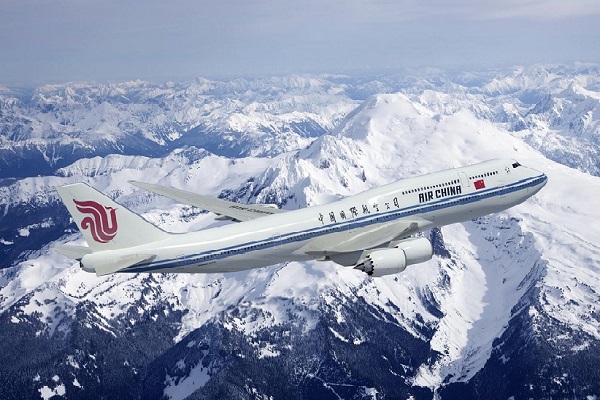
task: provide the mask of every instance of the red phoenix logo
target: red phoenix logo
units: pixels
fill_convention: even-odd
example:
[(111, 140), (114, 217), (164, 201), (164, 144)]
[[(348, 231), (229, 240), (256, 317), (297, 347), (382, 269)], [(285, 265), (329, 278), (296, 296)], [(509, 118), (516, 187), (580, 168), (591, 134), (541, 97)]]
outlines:
[(98, 203), (93, 201), (81, 201), (73, 200), (76, 205), (78, 211), (83, 214), (90, 214), (81, 221), (81, 228), (85, 230), (89, 229), (92, 236), (95, 241), (101, 243), (106, 243), (113, 239), (116, 236), (118, 227), (116, 215), (116, 209), (111, 207), (105, 207)]

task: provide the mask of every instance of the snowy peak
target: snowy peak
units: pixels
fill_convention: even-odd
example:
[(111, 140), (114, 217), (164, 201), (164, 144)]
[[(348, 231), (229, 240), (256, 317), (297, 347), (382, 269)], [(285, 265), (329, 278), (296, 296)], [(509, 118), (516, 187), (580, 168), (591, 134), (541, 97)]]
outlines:
[(406, 95), (400, 93), (396, 94), (373, 95), (366, 100), (345, 119), (341, 125), (332, 132), (332, 134), (341, 137), (346, 137), (357, 140), (367, 139), (368, 135), (374, 135), (374, 141), (380, 136), (388, 134), (390, 130), (397, 129), (399, 135), (404, 130), (410, 130), (413, 124), (417, 124), (425, 120), (429, 120), (432, 115), (431, 111), (417, 103), (412, 102)]

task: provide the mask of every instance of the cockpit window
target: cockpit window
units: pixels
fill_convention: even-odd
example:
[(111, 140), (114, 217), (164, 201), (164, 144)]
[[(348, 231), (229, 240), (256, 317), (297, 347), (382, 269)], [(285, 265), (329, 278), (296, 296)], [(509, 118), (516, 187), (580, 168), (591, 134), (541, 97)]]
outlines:
[(513, 169), (514, 168), (516, 168), (522, 165), (518, 162), (516, 162), (512, 164)]

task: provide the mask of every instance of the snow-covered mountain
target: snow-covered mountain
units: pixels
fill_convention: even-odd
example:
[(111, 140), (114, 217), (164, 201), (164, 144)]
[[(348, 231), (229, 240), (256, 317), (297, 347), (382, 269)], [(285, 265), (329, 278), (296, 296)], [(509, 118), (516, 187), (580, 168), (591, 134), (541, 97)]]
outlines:
[(116, 154), (163, 156), (184, 145), (193, 145), (227, 157), (271, 156), (305, 147), (316, 137), (333, 130), (348, 113), (373, 94), (403, 92), (414, 101), (441, 115), (449, 115), (466, 108), (481, 118), (499, 124), (554, 160), (596, 175), (600, 174), (598, 111), (599, 67), (595, 65), (537, 66), (510, 70), (452, 73), (434, 70), (355, 78), (331, 75), (277, 77), (215, 81), (199, 78), (192, 82), (155, 84), (141, 81), (102, 84), (76, 83), (42, 86), (32, 90), (0, 87), (0, 178), (52, 174), (55, 169), (67, 166), (80, 158)]
[(185, 83), (153, 84), (141, 81), (106, 84), (72, 83), (61, 85), (46, 85), (31, 91), (0, 89), (0, 177), (23, 176), (23, 170), (47, 174), (59, 167), (66, 166), (80, 158), (113, 153), (160, 156), (185, 144), (200, 146), (217, 154), (235, 157), (252, 155), (267, 156), (304, 147), (314, 138), (332, 129), (344, 115), (356, 106), (356, 102), (343, 95), (344, 84), (315, 77), (288, 77), (220, 82), (203, 79)]
[[(0, 189), (0, 248), (5, 256), (0, 278), (1, 391), (6, 398), (38, 397), (249, 398), (586, 398), (600, 395), (596, 366), (600, 359), (600, 214), (594, 200), (600, 196), (598, 153), (599, 68), (595, 66), (548, 66), (453, 74), (441, 72), (353, 78), (333, 76), (277, 78), (156, 85), (140, 82), (106, 85), (84, 84), (45, 87), (29, 93), (8, 89), (0, 91), (3, 148), (19, 157), (18, 146), (42, 146), (64, 136), (94, 144), (96, 135), (118, 145), (134, 136), (155, 143), (157, 151), (143, 156), (125, 145), (107, 155), (97, 148), (90, 149), (89, 157), (61, 165), (63, 147), (48, 164), (51, 174), (5, 174)], [(329, 262), (289, 263), (240, 273), (205, 275), (117, 275), (99, 278), (81, 271), (75, 263), (49, 250), (57, 243), (82, 242), (51, 187), (84, 180), (169, 231), (199, 230), (216, 223), (211, 215), (144, 192), (127, 184), (127, 180), (146, 180), (246, 202), (275, 202), (289, 209), (319, 204), (399, 179), (497, 157), (512, 157), (549, 175), (549, 184), (532, 199), (507, 211), (430, 232), (436, 255), (427, 263), (411, 266), (403, 274), (376, 279)], [(45, 126), (42, 120), (70, 115), (71, 123), (55, 137), (46, 129), (14, 131), (10, 121), (27, 120), (22, 126)], [(305, 134), (290, 125), (295, 110), (314, 122), (320, 127)], [(174, 135), (152, 136), (176, 119), (185, 127)], [(117, 130), (121, 120), (140, 122), (139, 131)], [(191, 117), (187, 111), (202, 99), (206, 108)], [(104, 122), (97, 118), (97, 107), (105, 107)], [(262, 147), (267, 136), (280, 145)], [(41, 104), (53, 104), (51, 111), (43, 112)], [(182, 140), (193, 131), (194, 141)]]

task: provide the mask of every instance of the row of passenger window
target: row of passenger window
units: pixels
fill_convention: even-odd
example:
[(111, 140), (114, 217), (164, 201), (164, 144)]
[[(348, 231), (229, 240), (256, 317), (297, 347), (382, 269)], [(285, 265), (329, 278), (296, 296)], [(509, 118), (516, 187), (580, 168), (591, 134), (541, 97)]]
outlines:
[(498, 171), (491, 171), (493, 172), (488, 172), (478, 175), (470, 177), (471, 180), (476, 179), (478, 179), (495, 175), (499, 174), (498, 173)]
[(429, 186), (420, 187), (420, 188), (411, 189), (402, 192), (403, 195), (412, 193), (416, 193), (437, 188), (445, 187), (458, 184), (460, 180), (453, 180), (451, 181), (437, 184)]

